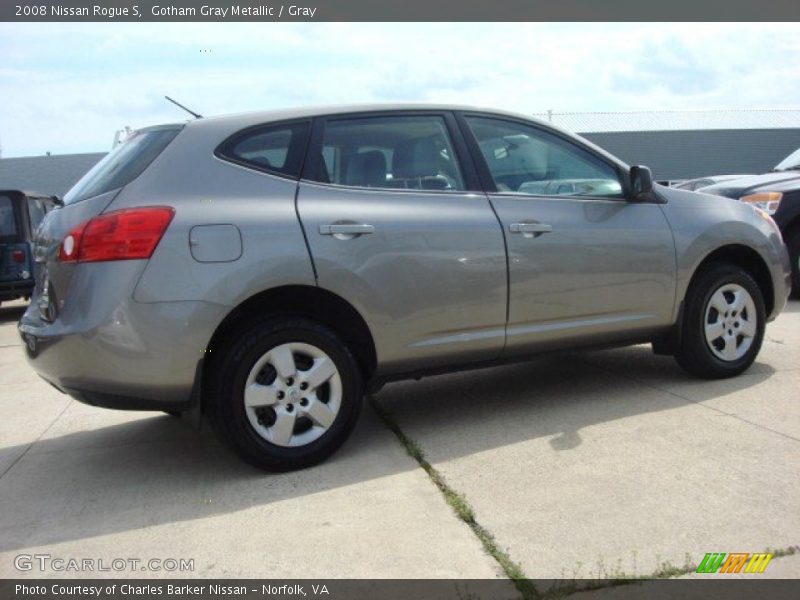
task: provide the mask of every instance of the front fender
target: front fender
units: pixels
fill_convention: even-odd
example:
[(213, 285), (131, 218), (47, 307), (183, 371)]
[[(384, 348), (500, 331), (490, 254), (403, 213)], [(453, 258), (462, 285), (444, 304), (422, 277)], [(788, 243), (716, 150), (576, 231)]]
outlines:
[(676, 321), (679, 306), (687, 291), (692, 278), (702, 263), (714, 253), (726, 248), (744, 247), (756, 253), (765, 264), (769, 272), (775, 300), (773, 309), (767, 317), (771, 320), (782, 310), (789, 292), (790, 270), (788, 255), (777, 227), (751, 207), (735, 200), (698, 193), (669, 190), (668, 200), (662, 209), (674, 232), (677, 271), (676, 284)]

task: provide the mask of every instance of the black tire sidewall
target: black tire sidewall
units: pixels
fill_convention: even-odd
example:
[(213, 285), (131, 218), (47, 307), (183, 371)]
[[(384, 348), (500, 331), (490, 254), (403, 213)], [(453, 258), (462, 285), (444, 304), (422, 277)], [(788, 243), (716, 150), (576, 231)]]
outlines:
[[(741, 268), (728, 264), (718, 264), (707, 269), (692, 286), (687, 295), (686, 316), (681, 350), (676, 358), (681, 365), (694, 374), (706, 378), (722, 378), (737, 375), (749, 367), (758, 355), (764, 336), (766, 321), (766, 311), (762, 293), (751, 276)], [(747, 290), (753, 300), (757, 314), (756, 335), (748, 351), (740, 358), (734, 361), (723, 361), (713, 354), (705, 338), (705, 318), (706, 308), (711, 297), (719, 288), (728, 284), (737, 284)]]
[[(277, 471), (301, 468), (315, 464), (326, 458), (342, 445), (353, 428), (359, 414), (363, 396), (361, 378), (356, 362), (348, 349), (332, 331), (312, 321), (296, 318), (267, 320), (250, 327), (247, 334), (229, 344), (223, 351), (225, 355), (217, 366), (215, 392), (209, 412), (212, 422), (223, 438), (245, 460), (261, 468)], [(246, 380), (255, 362), (275, 346), (290, 342), (308, 343), (325, 352), (336, 365), (342, 385), (341, 405), (335, 421), (322, 436), (307, 445), (295, 448), (278, 446), (269, 442), (258, 434), (248, 419), (243, 399)]]

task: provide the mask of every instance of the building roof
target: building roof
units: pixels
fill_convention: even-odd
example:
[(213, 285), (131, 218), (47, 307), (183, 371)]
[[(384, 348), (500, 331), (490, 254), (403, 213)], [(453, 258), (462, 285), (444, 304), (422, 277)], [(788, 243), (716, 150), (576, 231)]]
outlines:
[(17, 189), (32, 192), (37, 192), (47, 195), (55, 195), (62, 196), (89, 170), (103, 157), (106, 153), (88, 153), (84, 154), (55, 155), (11, 158), (0, 159), (0, 189)]
[(767, 129), (800, 128), (800, 109), (755, 109), (751, 110), (671, 110), (616, 112), (562, 112), (534, 113), (534, 116), (571, 131), (580, 133), (593, 132), (705, 130), (732, 129)]

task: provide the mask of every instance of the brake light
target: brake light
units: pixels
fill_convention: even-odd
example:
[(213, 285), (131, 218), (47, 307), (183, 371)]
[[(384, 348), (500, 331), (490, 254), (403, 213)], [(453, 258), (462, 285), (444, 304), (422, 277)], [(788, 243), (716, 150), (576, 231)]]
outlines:
[(20, 264), (25, 261), (25, 252), (20, 249), (16, 249), (11, 252), (11, 257), (14, 262)]
[(93, 262), (150, 258), (175, 214), (172, 207), (146, 207), (119, 210), (100, 215), (72, 229), (63, 240), (59, 250), (58, 258), (60, 262)]

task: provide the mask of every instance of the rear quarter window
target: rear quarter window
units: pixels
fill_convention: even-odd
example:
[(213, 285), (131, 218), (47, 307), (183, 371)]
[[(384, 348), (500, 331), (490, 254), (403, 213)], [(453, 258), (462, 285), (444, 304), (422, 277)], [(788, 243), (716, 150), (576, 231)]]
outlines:
[(64, 204), (72, 204), (124, 186), (138, 177), (180, 132), (183, 126), (164, 126), (140, 131), (135, 133), (124, 142), (116, 147), (79, 180), (64, 197)]
[(310, 124), (306, 121), (265, 125), (247, 129), (236, 134), (221, 144), (216, 153), (222, 159), (247, 167), (295, 179), (299, 178), (305, 153)]

